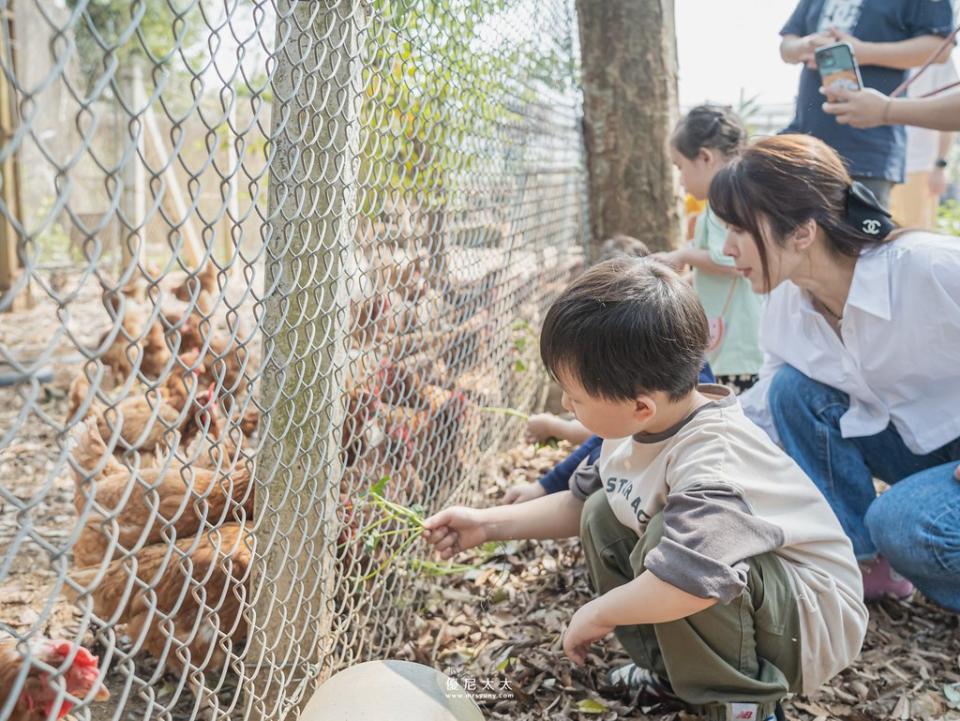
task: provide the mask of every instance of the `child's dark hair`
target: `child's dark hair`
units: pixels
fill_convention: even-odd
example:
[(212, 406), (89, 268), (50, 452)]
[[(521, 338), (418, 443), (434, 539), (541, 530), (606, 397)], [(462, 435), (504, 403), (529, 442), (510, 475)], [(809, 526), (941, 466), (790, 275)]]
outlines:
[(677, 151), (689, 159), (695, 159), (702, 148), (716, 149), (726, 156), (731, 156), (740, 152), (747, 142), (747, 131), (738, 115), (729, 107), (710, 105), (702, 105), (694, 108), (680, 120), (673, 133), (672, 142)]
[(681, 399), (696, 387), (709, 337), (707, 319), (695, 291), (667, 266), (653, 260), (619, 258), (597, 264), (578, 277), (551, 306), (543, 323), (540, 341), (541, 358), (552, 376), (567, 375), (577, 380), (588, 394), (610, 400), (631, 400), (646, 392), (663, 391), (674, 401)]

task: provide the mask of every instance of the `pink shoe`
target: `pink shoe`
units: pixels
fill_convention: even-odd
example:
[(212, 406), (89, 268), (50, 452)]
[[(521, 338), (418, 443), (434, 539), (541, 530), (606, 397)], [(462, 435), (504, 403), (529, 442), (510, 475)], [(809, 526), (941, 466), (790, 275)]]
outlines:
[(894, 571), (887, 560), (878, 556), (874, 561), (860, 561), (859, 566), (863, 577), (864, 597), (865, 601), (877, 601), (887, 597), (898, 599), (905, 599), (913, 593), (914, 587), (912, 583)]

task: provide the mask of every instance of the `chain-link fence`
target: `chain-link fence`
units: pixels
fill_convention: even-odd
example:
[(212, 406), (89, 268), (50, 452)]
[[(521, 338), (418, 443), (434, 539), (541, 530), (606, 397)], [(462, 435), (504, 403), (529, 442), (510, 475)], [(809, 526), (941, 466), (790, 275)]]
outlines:
[[(2, 14), (0, 308), (0, 718), (54, 718), (71, 707), (75, 718), (284, 718), (308, 697), (318, 682), (346, 666), (396, 652), (419, 593), (440, 569), (415, 541), (423, 512), (478, 490), (482, 461), (522, 426), (502, 408), (528, 410), (540, 403), (544, 377), (537, 367), (536, 332), (545, 304), (582, 263), (585, 221), (577, 75), (576, 21), (570, 0), (0, 0)], [(89, 681), (95, 652), (107, 691)]]

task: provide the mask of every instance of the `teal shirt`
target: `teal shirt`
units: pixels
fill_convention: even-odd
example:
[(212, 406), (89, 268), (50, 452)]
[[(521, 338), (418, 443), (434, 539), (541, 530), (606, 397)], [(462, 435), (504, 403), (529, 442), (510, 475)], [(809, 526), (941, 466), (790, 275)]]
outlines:
[[(708, 355), (710, 365), (716, 375), (757, 374), (762, 362), (762, 355), (759, 346), (759, 330), (761, 310), (761, 298), (753, 292), (749, 283), (745, 278), (716, 275), (694, 270), (694, 285), (708, 318), (715, 318), (720, 315), (733, 283), (735, 287), (730, 304), (723, 318), (725, 326), (724, 340), (719, 349)], [(722, 253), (727, 229), (708, 206), (697, 220), (693, 242), (694, 248), (708, 251), (712, 261), (718, 265), (733, 266), (735, 261)]]

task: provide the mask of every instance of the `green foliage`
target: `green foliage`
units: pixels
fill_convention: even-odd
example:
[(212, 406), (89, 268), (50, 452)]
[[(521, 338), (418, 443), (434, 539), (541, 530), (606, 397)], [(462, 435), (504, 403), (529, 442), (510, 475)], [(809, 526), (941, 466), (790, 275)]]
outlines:
[(205, 27), (198, 8), (194, 7), (191, 13), (174, 12), (167, 0), (65, 0), (69, 9), (81, 11), (73, 28), (81, 72), (87, 84), (87, 91), (91, 91), (105, 73), (111, 72), (114, 64), (122, 68), (133, 62), (141, 62), (151, 66), (159, 66), (171, 71), (181, 65), (187, 57), (180, 51), (192, 48), (201, 37), (200, 28)]
[(537, 95), (529, 80), (516, 88), (503, 86), (516, 76), (520, 65), (538, 82), (555, 86), (570, 83), (570, 54), (557, 49), (514, 43), (483, 29), (519, 4), (514, 0), (374, 0), (363, 74), (364, 95), (360, 115), (361, 128), (360, 205), (363, 212), (376, 215), (388, 195), (416, 196), (421, 208), (427, 210), (447, 204), (453, 176), (473, 172), (481, 162), (490, 162), (489, 142), (502, 127), (520, 119), (511, 105)]
[(942, 232), (960, 237), (960, 202), (953, 200), (949, 200), (941, 204), (938, 210), (937, 221), (937, 228)]

